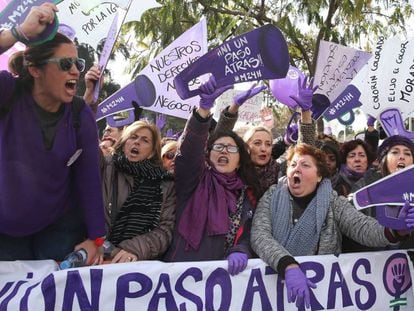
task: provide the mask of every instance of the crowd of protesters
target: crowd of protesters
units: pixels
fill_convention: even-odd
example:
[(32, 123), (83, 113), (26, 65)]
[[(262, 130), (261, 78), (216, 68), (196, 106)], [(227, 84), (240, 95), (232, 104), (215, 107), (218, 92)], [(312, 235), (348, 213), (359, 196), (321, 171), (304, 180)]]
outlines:
[[(307, 279), (295, 257), (319, 254), (338, 254), (344, 251), (378, 250), (388, 247), (410, 247), (410, 233), (414, 225), (414, 208), (407, 202), (395, 211), (395, 218), (405, 221), (407, 228), (399, 231), (384, 227), (375, 219), (375, 208), (357, 211), (347, 197), (360, 188), (413, 164), (414, 144), (410, 139), (397, 135), (388, 137), (379, 145), (379, 134), (373, 127), (375, 120), (369, 118), (365, 140), (356, 139), (342, 143), (337, 142), (329, 131), (317, 137), (315, 123), (311, 116), (312, 98), (315, 88), (312, 79), (299, 80), (297, 96), (291, 96), (297, 104), (299, 120), (288, 126), (283, 137), (274, 137), (270, 123), (250, 127), (242, 137), (233, 131), (240, 106), (266, 88), (254, 86), (235, 97), (231, 105), (221, 112), (217, 125), (213, 128), (211, 111), (217, 98), (232, 86), (218, 87), (214, 76), (200, 86), (200, 106), (191, 113), (183, 132), (175, 135), (171, 131), (162, 139), (160, 131), (166, 124), (165, 117), (158, 117), (156, 124), (140, 119), (125, 127), (106, 127), (100, 140), (93, 112), (89, 105), (91, 91), (99, 77), (99, 70), (93, 66), (85, 77), (87, 89), (83, 100), (75, 96), (80, 74), (85, 68), (84, 60), (78, 58), (76, 47), (70, 38), (58, 32), (52, 39), (39, 45), (30, 45), (12, 58), (9, 71), (0, 72), (0, 213), (0, 260), (62, 259), (70, 252), (83, 248), (87, 253), (87, 265), (99, 264), (106, 260), (114, 263), (153, 259), (171, 261), (227, 260), (229, 274), (236, 275), (246, 268), (249, 258), (260, 257), (285, 279), (289, 302), (309, 306), (309, 289), (316, 286)], [(14, 29), (0, 32), (0, 49), (5, 52), (22, 36), (29, 38), (36, 37), (53, 21), (56, 5), (47, 3), (31, 9), (24, 22)], [(111, 252), (103, 255), (98, 241), (104, 238), (114, 246)]]

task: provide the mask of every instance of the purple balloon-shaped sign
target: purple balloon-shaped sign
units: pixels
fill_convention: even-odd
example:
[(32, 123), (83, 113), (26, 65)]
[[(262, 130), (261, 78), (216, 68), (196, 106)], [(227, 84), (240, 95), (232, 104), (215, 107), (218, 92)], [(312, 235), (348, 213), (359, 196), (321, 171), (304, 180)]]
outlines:
[(218, 87), (244, 82), (281, 78), (286, 76), (289, 66), (289, 56), (287, 44), (283, 35), (279, 29), (273, 25), (269, 24), (256, 29), (227, 41), (204, 55), (196, 61), (191, 64), (177, 75), (174, 79), (174, 85), (178, 94), (182, 100), (201, 94), (199, 89), (190, 90), (189, 83), (202, 75), (210, 73), (215, 76)]
[(293, 66), (290, 66), (288, 71), (286, 77), (281, 79), (274, 79), (269, 81), (269, 85), (273, 96), (281, 103), (287, 106), (292, 109), (296, 108), (297, 104), (290, 96), (298, 96), (298, 79), (304, 79), (305, 77), (302, 71), (297, 68)]

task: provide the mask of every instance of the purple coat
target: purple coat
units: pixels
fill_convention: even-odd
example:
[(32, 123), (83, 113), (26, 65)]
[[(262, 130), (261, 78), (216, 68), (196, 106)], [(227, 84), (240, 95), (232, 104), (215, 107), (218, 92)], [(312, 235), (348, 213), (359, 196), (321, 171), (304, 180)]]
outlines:
[[(68, 208), (72, 208), (76, 205), (82, 209), (89, 239), (105, 235), (104, 218), (104, 212), (99, 169), (99, 152), (96, 122), (92, 112), (89, 107), (85, 106), (80, 115), (80, 128), (76, 131), (73, 125), (71, 104), (65, 104), (64, 114), (59, 122), (52, 149), (47, 150), (43, 142), (41, 130), (35, 111), (35, 103), (30, 93), (22, 91), (20, 97), (13, 103), (12, 108), (0, 121), (0, 233), (15, 236), (27, 236), (39, 231), (56, 221)], [(0, 74), (0, 107), (5, 105), (16, 87), (15, 79), (10, 73), (3, 71)], [(71, 166), (67, 166), (69, 160), (77, 149), (82, 149), (82, 153)]]
[[(178, 232), (178, 227), (182, 213), (186, 207), (189, 200), (196, 189), (207, 167), (205, 159), (205, 147), (208, 136), (208, 132), (210, 124), (210, 119), (204, 123), (196, 118), (193, 113), (188, 121), (182, 136), (182, 141), (179, 148), (175, 163), (177, 204), (176, 223), (172, 244), (165, 257), (166, 261), (191, 261), (214, 260), (221, 260), (227, 257), (225, 250), (225, 235), (209, 236), (205, 231), (198, 250), (191, 250), (187, 249), (187, 243)], [(246, 194), (244, 199), (241, 223), (241, 226), (245, 229), (237, 244), (230, 249), (229, 253), (237, 251), (241, 251), (247, 253), (251, 258), (253, 253), (250, 247), (250, 223), (253, 212), (253, 208)], [(244, 225), (249, 221), (249, 225)]]

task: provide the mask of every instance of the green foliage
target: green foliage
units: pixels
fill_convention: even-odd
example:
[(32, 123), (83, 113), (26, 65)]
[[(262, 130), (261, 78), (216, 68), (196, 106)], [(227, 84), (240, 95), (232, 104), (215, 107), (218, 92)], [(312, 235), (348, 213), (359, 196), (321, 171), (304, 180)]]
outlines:
[[(408, 0), (395, 1), (383, 0), (231, 0), (158, 0), (162, 7), (151, 9), (143, 14), (140, 22), (131, 22), (124, 26), (118, 45), (119, 50), (123, 43), (129, 52), (131, 64), (129, 70), (132, 78), (138, 74), (149, 61), (179, 36), (205, 16), (208, 23), (208, 41), (211, 49), (229, 38), (251, 30), (262, 25), (270, 23), (278, 27), (284, 34), (289, 47), (291, 59), (291, 64), (300, 68), (308, 74), (314, 75), (320, 40), (332, 41), (349, 46), (355, 46), (370, 51), (378, 35), (383, 35), (387, 37), (397, 34), (406, 35), (406, 22), (413, 14), (413, 7)], [(132, 38), (142, 50), (138, 51), (128, 49), (128, 39)]]

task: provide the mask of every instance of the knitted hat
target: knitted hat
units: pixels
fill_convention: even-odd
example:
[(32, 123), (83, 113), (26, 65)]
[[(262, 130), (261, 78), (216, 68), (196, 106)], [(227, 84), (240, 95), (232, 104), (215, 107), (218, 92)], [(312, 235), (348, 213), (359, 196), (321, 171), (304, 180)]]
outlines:
[(399, 135), (395, 135), (389, 137), (385, 139), (378, 149), (378, 160), (380, 161), (386, 156), (388, 152), (392, 147), (397, 145), (401, 145), (405, 146), (409, 148), (413, 156), (414, 156), (414, 142), (408, 138), (404, 136)]

